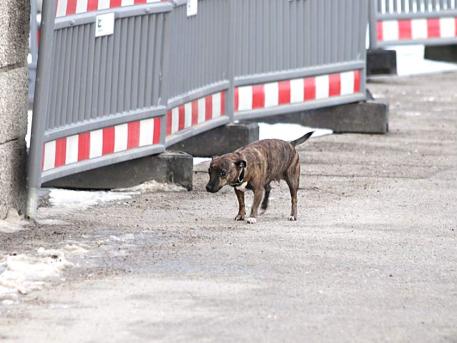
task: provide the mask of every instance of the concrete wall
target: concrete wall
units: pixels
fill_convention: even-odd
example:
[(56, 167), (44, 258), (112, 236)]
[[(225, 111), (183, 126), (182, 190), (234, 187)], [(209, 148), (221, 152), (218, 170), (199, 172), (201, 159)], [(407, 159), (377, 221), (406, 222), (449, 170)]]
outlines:
[(0, 0), (0, 7), (0, 219), (4, 219), (9, 209), (13, 208), (23, 213), (25, 206), (25, 171), (26, 151), (24, 138), (26, 133), (27, 119), (27, 62), (29, 19), (29, 0)]

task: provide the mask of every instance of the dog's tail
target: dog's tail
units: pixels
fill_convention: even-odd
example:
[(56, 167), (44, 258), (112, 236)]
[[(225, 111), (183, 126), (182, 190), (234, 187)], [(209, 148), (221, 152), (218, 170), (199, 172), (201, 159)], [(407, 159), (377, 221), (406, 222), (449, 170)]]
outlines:
[(312, 135), (315, 132), (313, 131), (312, 131), (295, 140), (290, 142), (291, 145), (295, 147), (296, 146), (301, 144), (308, 140)]

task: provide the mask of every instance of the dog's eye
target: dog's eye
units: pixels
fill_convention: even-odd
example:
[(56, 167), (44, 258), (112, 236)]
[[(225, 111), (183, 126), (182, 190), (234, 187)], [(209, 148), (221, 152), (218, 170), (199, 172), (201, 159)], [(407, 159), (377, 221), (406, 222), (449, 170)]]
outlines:
[(225, 177), (227, 174), (227, 172), (223, 170), (222, 171), (221, 170), (219, 174), (221, 177)]

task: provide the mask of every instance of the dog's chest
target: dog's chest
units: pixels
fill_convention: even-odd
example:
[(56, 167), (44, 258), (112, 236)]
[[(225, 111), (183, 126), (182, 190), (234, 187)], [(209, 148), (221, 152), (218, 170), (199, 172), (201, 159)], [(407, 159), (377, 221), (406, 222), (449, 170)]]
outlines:
[(248, 184), (248, 182), (245, 182), (243, 183), (239, 186), (235, 187), (235, 189), (242, 192), (246, 192), (247, 189), (249, 189)]

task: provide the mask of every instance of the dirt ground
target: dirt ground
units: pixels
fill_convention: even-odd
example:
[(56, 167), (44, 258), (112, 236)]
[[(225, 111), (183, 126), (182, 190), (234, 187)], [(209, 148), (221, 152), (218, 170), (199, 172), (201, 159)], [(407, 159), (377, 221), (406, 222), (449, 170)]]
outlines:
[(270, 210), (253, 225), (233, 221), (238, 208), (231, 188), (216, 194), (205, 193), (206, 165), (196, 168), (193, 192), (144, 193), (128, 200), (104, 204), (82, 211), (50, 213), (50, 218), (67, 222), (42, 225), (13, 234), (0, 234), (0, 255), (31, 252), (39, 248), (57, 248), (69, 243), (80, 244), (86, 248), (86, 253), (72, 258), (75, 267), (65, 269), (64, 280), (57, 280), (43, 289), (20, 297), (18, 304), (0, 305), (0, 340), (7, 342), (190, 342), (238, 342), (250, 341), (273, 342), (355, 342), (378, 341), (413, 342), (457, 342), (457, 72), (415, 77), (378, 78), (368, 85), (375, 97), (386, 97), (390, 103), (390, 133), (386, 135), (335, 135), (312, 139), (299, 148), (302, 166), (298, 222), (289, 222), (289, 193), (285, 184), (274, 185)]

